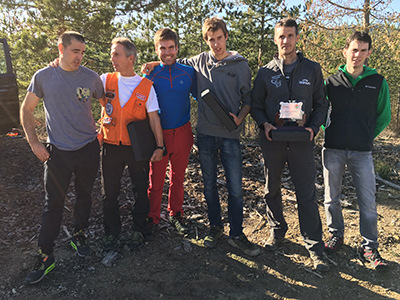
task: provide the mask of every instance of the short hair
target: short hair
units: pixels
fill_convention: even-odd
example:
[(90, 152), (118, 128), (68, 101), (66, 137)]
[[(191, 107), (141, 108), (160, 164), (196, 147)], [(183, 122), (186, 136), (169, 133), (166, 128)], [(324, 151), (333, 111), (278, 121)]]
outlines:
[(296, 37), (299, 33), (299, 31), (297, 22), (292, 18), (283, 18), (285, 19), (281, 19), (275, 26), (275, 30), (276, 28), (285, 27), (294, 27), (295, 29)]
[(58, 40), (58, 44), (62, 44), (65, 47), (67, 47), (72, 44), (71, 40), (74, 39), (78, 41), (78, 42), (85, 43), (85, 41), (83, 35), (77, 32), (73, 31), (66, 31), (60, 35)]
[(161, 41), (163, 41), (172, 40), (175, 44), (175, 46), (178, 46), (178, 42), (179, 42), (178, 36), (175, 31), (168, 28), (161, 28), (163, 29), (159, 29), (155, 34), (154, 39), (154, 43), (156, 47), (158, 46)]
[(368, 49), (369, 51), (372, 47), (372, 40), (370, 36), (367, 32), (355, 31), (349, 36), (348, 36), (345, 42), (345, 49), (348, 49), (350, 45), (351, 42), (355, 40), (363, 42), (368, 43)]
[(124, 46), (124, 50), (126, 57), (133, 55), (135, 63), (137, 59), (137, 50), (135, 45), (130, 39), (122, 37), (117, 37), (112, 40), (112, 45), (116, 44), (120, 44)]
[(203, 39), (206, 41), (208, 40), (208, 35), (207, 37), (208, 32), (214, 33), (215, 32), (219, 29), (221, 29), (226, 37), (228, 33), (228, 31), (226, 25), (226, 24), (222, 19), (215, 16), (206, 20), (203, 25), (202, 30)]

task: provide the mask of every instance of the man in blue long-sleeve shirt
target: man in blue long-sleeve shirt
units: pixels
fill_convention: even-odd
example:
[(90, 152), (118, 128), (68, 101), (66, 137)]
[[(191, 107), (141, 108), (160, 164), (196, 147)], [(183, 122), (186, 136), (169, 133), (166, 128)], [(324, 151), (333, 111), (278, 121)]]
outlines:
[(185, 172), (188, 162), (190, 151), (193, 144), (193, 136), (190, 121), (190, 94), (196, 95), (196, 78), (194, 68), (176, 63), (176, 58), (178, 50), (178, 38), (175, 32), (168, 28), (164, 28), (157, 31), (154, 38), (156, 52), (160, 59), (161, 63), (146, 77), (153, 81), (153, 85), (156, 91), (160, 108), (159, 114), (163, 131), (164, 142), (168, 153), (161, 161), (150, 163), (150, 180), (148, 194), (150, 203), (149, 224), (150, 228), (154, 224), (158, 224), (160, 220), (160, 210), (166, 169), (169, 161), (170, 164), (169, 175), (170, 182), (168, 200), (169, 221), (176, 227), (179, 233), (184, 234), (188, 231), (183, 218), (183, 211), (182, 207), (184, 195), (183, 184)]

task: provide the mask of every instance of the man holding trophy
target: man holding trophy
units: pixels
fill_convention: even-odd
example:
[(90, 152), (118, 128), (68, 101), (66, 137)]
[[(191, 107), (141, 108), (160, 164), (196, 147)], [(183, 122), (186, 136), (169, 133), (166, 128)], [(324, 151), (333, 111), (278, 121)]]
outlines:
[(267, 204), (267, 217), (271, 232), (265, 246), (268, 250), (274, 250), (279, 247), (286, 234), (288, 227), (283, 215), (282, 197), (280, 188), (283, 169), (287, 162), (296, 192), (299, 220), (301, 233), (315, 269), (320, 272), (327, 271), (329, 266), (322, 257), (324, 246), (322, 239), (322, 227), (316, 199), (314, 155), (314, 137), (318, 132), (325, 119), (328, 108), (324, 90), (324, 83), (320, 65), (303, 57), (301, 52), (296, 51), (296, 44), (299, 39), (298, 26), (295, 20), (288, 18), (280, 21), (276, 24), (274, 40), (278, 48), (278, 52), (268, 64), (260, 69), (254, 83), (252, 95), (252, 105), (251, 114), (260, 128), (260, 142), (263, 154), (266, 183), (265, 190), (265, 200)]

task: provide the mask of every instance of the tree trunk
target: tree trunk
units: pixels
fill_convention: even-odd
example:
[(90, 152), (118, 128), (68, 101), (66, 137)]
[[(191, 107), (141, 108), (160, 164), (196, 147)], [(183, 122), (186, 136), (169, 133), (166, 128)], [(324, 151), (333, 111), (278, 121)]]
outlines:
[(363, 31), (369, 33), (370, 17), (371, 6), (370, 5), (370, 0), (364, 0), (363, 15)]

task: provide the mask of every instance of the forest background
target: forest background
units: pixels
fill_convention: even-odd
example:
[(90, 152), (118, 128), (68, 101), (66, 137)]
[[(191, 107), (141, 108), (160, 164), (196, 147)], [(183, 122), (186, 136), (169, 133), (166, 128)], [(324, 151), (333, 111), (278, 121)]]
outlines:
[[(58, 56), (57, 41), (58, 35), (67, 30), (74, 30), (82, 33), (88, 43), (83, 64), (100, 74), (113, 71), (109, 58), (110, 42), (116, 36), (129, 37), (138, 47), (138, 60), (134, 70), (140, 75), (140, 67), (143, 62), (157, 60), (153, 42), (154, 33), (160, 28), (167, 27), (174, 29), (180, 37), (179, 53), (177, 57), (189, 57), (209, 50), (201, 35), (201, 26), (205, 19), (217, 15), (225, 20), (229, 28), (228, 50), (235, 50), (248, 59), (254, 80), (258, 69), (270, 61), (276, 51), (276, 46), (273, 41), (274, 25), (280, 19), (287, 16), (295, 17), (301, 28), (298, 48), (308, 58), (320, 63), (325, 77), (335, 73), (340, 65), (344, 63), (342, 51), (346, 37), (355, 29), (369, 31), (373, 41), (373, 51), (368, 63), (387, 79), (390, 88), (392, 108), (392, 121), (390, 126), (393, 131), (399, 131), (400, 45), (400, 14), (392, 8), (393, 0), (304, 0), (301, 5), (288, 6), (284, 0), (171, 0), (102, 0), (98, 1), (82, 0), (2, 0), (0, 4), (0, 38), (6, 38), (10, 46), (13, 65), (17, 78), (21, 101), (25, 95), (27, 87), (33, 74)], [(249, 116), (242, 135), (254, 137), (256, 133), (256, 126)], [(100, 107), (95, 100), (93, 104), (94, 119), (99, 119)], [(192, 102), (192, 124), (196, 124), (196, 102)], [(42, 109), (36, 109), (36, 116), (39, 122), (44, 120)]]

